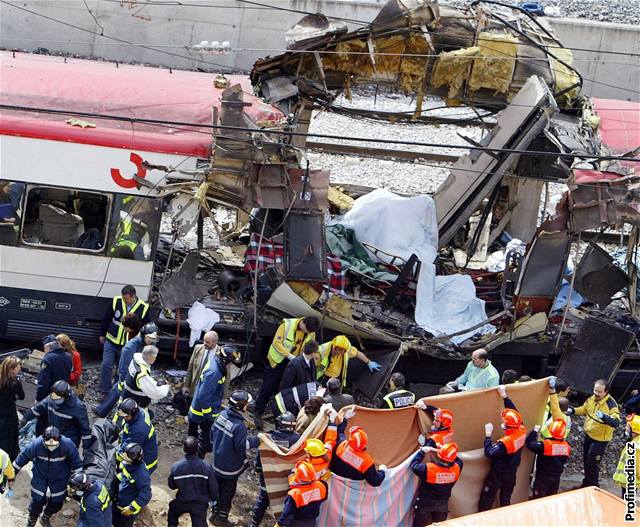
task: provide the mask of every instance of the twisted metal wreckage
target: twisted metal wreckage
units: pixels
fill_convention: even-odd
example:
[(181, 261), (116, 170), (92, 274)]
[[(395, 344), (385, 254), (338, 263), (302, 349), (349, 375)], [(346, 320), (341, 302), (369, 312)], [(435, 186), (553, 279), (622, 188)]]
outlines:
[[(482, 0), (461, 11), (432, 2), (390, 0), (369, 25), (350, 32), (342, 21), (309, 14), (287, 34), (288, 52), (257, 61), (250, 76), (257, 99), (239, 79), (219, 75), (197, 111), (152, 112), (153, 104), (59, 106), (64, 100), (42, 92), (29, 99), (20, 85), (3, 91), (2, 112), (17, 122), (4, 120), (3, 136), (33, 137), (18, 117), (30, 112), (39, 125), (66, 123), (65, 133), (85, 137), (95, 127), (136, 136), (116, 145), (130, 149), (137, 173), (117, 184), (111, 192), (164, 199), (172, 216), (172, 235), (149, 236), (150, 296), (166, 334), (163, 344), (176, 354), (187, 349), (185, 312), (196, 297), (222, 317), (215, 327), (224, 340), (254, 349), (254, 362), (282, 316), (318, 315), (322, 320), (324, 340), (337, 333), (347, 334), (384, 368), (374, 375), (362, 375), (355, 363), (350, 377), (364, 394), (374, 399), (396, 366), (424, 393), (455, 375), (470, 349), (483, 346), (493, 350), (493, 362), (539, 377), (555, 364), (579, 390), (586, 386), (582, 373), (597, 366), (604, 377), (614, 377), (625, 355), (628, 361), (615, 380), (624, 387), (638, 362), (638, 351), (629, 351), (637, 324), (618, 309), (607, 316), (596, 308), (561, 310), (560, 320), (549, 316), (563, 281), (572, 243), (612, 226), (633, 225), (623, 270), (616, 267), (609, 254), (594, 244), (586, 251), (567, 285), (581, 294), (588, 305), (604, 308), (626, 286), (630, 315), (636, 316), (636, 251), (640, 221), (637, 194), (638, 104), (581, 97), (582, 77), (572, 65), (572, 52), (561, 45), (544, 23), (520, 9)], [(449, 122), (422, 109), (425, 96), (441, 96), (448, 105), (468, 105), (476, 114), (458, 124), (481, 123), (491, 130), (478, 142), (468, 139), (470, 151), (452, 164), (449, 176), (434, 195), (433, 255), (439, 275), (471, 275), (478, 298), (484, 300), (491, 316), (447, 334), (423, 329), (414, 319), (421, 268), (433, 264), (413, 254), (396, 255), (355, 238), (348, 228), (336, 240), (336, 228), (324, 225), (327, 211), (335, 215), (349, 210), (363, 189), (329, 187), (329, 171), (311, 168), (306, 154), (309, 122), (317, 108), (381, 120), (416, 122)], [(43, 313), (51, 314), (46, 303), (22, 305), (23, 289), (12, 285), (12, 271), (2, 262), (6, 304), (0, 311), (0, 328), (7, 339), (41, 334)], [(416, 96), (413, 115), (356, 110), (335, 105), (337, 95), (368, 85)], [(82, 316), (69, 309), (64, 322), (85, 346), (96, 345), (101, 312), (118, 284), (128, 282), (123, 266), (123, 278), (112, 277), (84, 304)], [(487, 252), (505, 233), (529, 242), (527, 250), (507, 252), (505, 271), (482, 271)], [(551, 181), (570, 186), (559, 205), (557, 217), (537, 227), (542, 189)], [(195, 74), (178, 82), (182, 71), (157, 80), (176, 93), (205, 75), (210, 89), (211, 75)], [(210, 216), (221, 245), (205, 249), (203, 218)], [(139, 142), (145, 133), (161, 142), (181, 140), (190, 146), (150, 147)], [(151, 155), (134, 157), (133, 150), (189, 155), (188, 163)], [(217, 220), (226, 208), (237, 209), (237, 216), (221, 228)], [(489, 323), (496, 333), (463, 339)], [(111, 274), (119, 264), (104, 242), (97, 251), (115, 261)], [(195, 227), (198, 240), (190, 246), (180, 241)], [(133, 89), (125, 97), (145, 99), (151, 95)], [(2, 179), (34, 183), (8, 174), (3, 166)], [(127, 217), (124, 204), (112, 217)], [(22, 233), (16, 246), (28, 246)], [(66, 136), (52, 140), (83, 142)], [(40, 174), (37, 184), (52, 183)], [(119, 225), (111, 241), (123, 233)], [(42, 313), (28, 310), (42, 304)], [(130, 71), (131, 87), (137, 73)], [(436, 317), (440, 306), (430, 306)]]

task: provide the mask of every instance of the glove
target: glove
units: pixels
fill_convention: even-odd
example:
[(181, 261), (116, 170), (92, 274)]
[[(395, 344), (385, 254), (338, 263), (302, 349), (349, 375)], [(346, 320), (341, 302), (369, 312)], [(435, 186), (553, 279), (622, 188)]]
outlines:
[(507, 393), (506, 388), (504, 385), (499, 385), (497, 388), (499, 393), (502, 398), (506, 398), (507, 397)]
[(457, 381), (451, 381), (446, 384), (449, 388), (456, 389), (458, 388), (458, 384)]
[(422, 410), (426, 410), (426, 405), (422, 399), (421, 399), (416, 402), (415, 407)]
[(485, 427), (485, 435), (486, 437), (490, 437), (492, 435), (493, 429), (493, 424), (491, 423), (486, 423), (484, 429)]
[(344, 418), (346, 419), (350, 419), (356, 415), (356, 413), (354, 409), (350, 408), (351, 409), (346, 410), (344, 414)]
[(604, 416), (603, 412), (601, 411), (596, 411), (595, 415), (598, 419), (602, 420)]
[(533, 427), (533, 429), (537, 434), (540, 431), (541, 427), (539, 424)]
[(125, 516), (129, 516), (133, 514), (133, 511), (128, 507), (119, 507), (122, 515)]
[(422, 434), (420, 434), (417, 439), (418, 444), (422, 447), (425, 445), (426, 441), (426, 439), (424, 435)]
[(575, 409), (573, 407), (569, 407), (565, 413), (568, 415), (573, 415), (575, 413)]
[(551, 377), (550, 377), (548, 382), (549, 384), (550, 389), (555, 391), (556, 387), (557, 377), (553, 376)]
[(380, 466), (379, 464), (378, 470), (382, 471), (386, 471), (387, 470), (387, 466), (383, 464), (381, 464)]
[(6, 495), (7, 499), (11, 499), (13, 497), (14, 493), (13, 489), (11, 488), (9, 488), (6, 493)]
[(381, 368), (380, 364), (377, 363), (377, 362), (370, 360), (367, 364), (367, 366), (370, 372), (379, 371)]

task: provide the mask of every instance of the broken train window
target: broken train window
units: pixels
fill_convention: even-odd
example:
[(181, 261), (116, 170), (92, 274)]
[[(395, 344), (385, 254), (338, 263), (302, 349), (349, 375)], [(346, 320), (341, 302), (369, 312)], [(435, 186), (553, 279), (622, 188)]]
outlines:
[(142, 261), (149, 261), (153, 258), (155, 245), (161, 217), (160, 201), (156, 199), (126, 195), (116, 195), (114, 199), (113, 214), (112, 212), (107, 254), (112, 257)]

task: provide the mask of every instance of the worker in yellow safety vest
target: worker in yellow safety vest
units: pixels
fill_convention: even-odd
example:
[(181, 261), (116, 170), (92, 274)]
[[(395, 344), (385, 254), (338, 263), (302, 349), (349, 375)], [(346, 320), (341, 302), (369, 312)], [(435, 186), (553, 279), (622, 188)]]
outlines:
[(0, 449), (0, 495), (6, 495), (7, 499), (13, 497), (13, 485), (15, 477), (15, 472), (8, 454), (4, 450)]
[(319, 320), (315, 317), (283, 319), (277, 330), (267, 355), (268, 363), (266, 367), (261, 388), (255, 403), (254, 416), (254, 423), (260, 431), (263, 427), (262, 417), (269, 400), (277, 393), (285, 370), (290, 360), (299, 355), (306, 344), (315, 339), (315, 332), (319, 327)]
[(631, 414), (627, 418), (625, 434), (627, 441), (623, 446), (620, 456), (618, 464), (613, 476), (614, 481), (622, 488), (622, 496), (624, 500), (628, 490), (634, 489), (635, 496), (637, 497), (640, 486), (640, 415)]
[(353, 346), (345, 335), (339, 335), (330, 341), (321, 345), (319, 349), (320, 358), (317, 367), (317, 379), (321, 381), (323, 385), (332, 377), (341, 379), (343, 388), (346, 385), (349, 359), (356, 358), (364, 362), (368, 368), (370, 372), (379, 371), (381, 368), (380, 364), (370, 359), (362, 352)]

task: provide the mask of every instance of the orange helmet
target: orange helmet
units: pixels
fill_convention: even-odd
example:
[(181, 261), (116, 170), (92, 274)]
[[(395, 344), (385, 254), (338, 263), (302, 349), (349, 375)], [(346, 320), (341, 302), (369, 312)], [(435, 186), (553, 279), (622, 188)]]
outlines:
[(451, 411), (446, 409), (437, 409), (434, 413), (434, 419), (438, 419), (440, 421), (442, 429), (448, 429), (452, 427), (453, 421), (453, 415)]
[(508, 408), (503, 410), (501, 414), (502, 419), (504, 424), (507, 428), (519, 428), (522, 424), (522, 418), (519, 412), (512, 409)]
[(549, 425), (548, 430), (551, 436), (556, 439), (564, 439), (566, 431), (566, 423), (562, 418), (556, 419)]
[(447, 463), (453, 463), (457, 457), (458, 451), (458, 445), (454, 442), (449, 442), (451, 443), (446, 443), (439, 448), (437, 452), (437, 457), (441, 460)]
[(311, 484), (316, 478), (316, 473), (314, 468), (312, 464), (308, 461), (303, 460), (296, 463), (294, 470), (293, 476), (290, 481), (291, 485), (296, 486), (301, 486)]
[(349, 433), (348, 441), (350, 446), (355, 450), (362, 451), (366, 449), (368, 439), (365, 431), (359, 426), (354, 426), (350, 428)]

